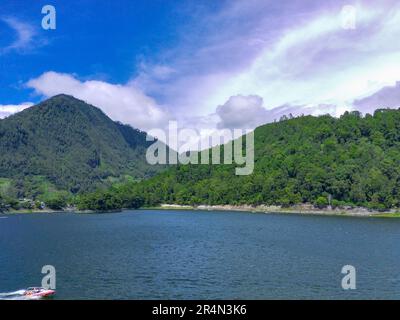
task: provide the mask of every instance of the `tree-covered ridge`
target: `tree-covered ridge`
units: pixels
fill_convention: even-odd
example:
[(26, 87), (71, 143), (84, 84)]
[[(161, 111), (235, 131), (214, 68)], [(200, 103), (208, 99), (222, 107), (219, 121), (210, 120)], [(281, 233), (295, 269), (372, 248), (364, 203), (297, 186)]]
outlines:
[(332, 205), (337, 206), (343, 205), (362, 206), (378, 209), (400, 207), (400, 110), (376, 110), (373, 116), (368, 114), (363, 118), (359, 112), (347, 112), (338, 119), (328, 115), (316, 117), (304, 116), (269, 124), (259, 127), (255, 131), (255, 168), (253, 174), (246, 176), (235, 176), (235, 165), (178, 165), (154, 177), (142, 182), (116, 186), (107, 192), (122, 206), (127, 195), (140, 197), (145, 205), (155, 205), (161, 203), (192, 204), (229, 204), (233, 205), (248, 204), (257, 205), (261, 204), (286, 206), (302, 203), (312, 203), (319, 206), (328, 205), (328, 199), (332, 199)]
[(76, 204), (79, 209), (109, 210), (125, 207), (151, 206), (163, 203), (189, 204), (274, 205), (288, 206), (301, 203), (310, 203), (320, 206), (326, 206), (330, 198), (333, 206), (348, 205), (383, 209), (400, 207), (400, 110), (383, 109), (363, 117), (357, 112), (347, 112), (338, 119), (327, 115), (318, 117), (306, 116), (288, 119), (258, 127), (255, 131), (255, 165), (253, 174), (246, 176), (235, 176), (236, 165), (175, 165), (151, 178), (160, 168), (151, 166), (145, 160), (146, 149), (153, 142), (147, 142), (145, 133), (111, 120), (100, 110), (70, 96), (60, 95), (24, 111), (0, 121), (0, 211), (3, 204), (15, 205), (15, 198), (30, 198), (22, 205), (40, 207), (43, 201), (52, 208), (60, 208), (67, 204)]
[(145, 133), (126, 125), (112, 121), (101, 110), (82, 101), (66, 95), (59, 95), (0, 121), (0, 178), (12, 179), (10, 189), (15, 191), (17, 197), (34, 197), (43, 190), (43, 185), (50, 185), (51, 189), (62, 190), (73, 193), (94, 190), (99, 186), (123, 179), (127, 176), (135, 178), (146, 178), (157, 172), (161, 168), (148, 165), (145, 158), (145, 150), (151, 142), (147, 142)]

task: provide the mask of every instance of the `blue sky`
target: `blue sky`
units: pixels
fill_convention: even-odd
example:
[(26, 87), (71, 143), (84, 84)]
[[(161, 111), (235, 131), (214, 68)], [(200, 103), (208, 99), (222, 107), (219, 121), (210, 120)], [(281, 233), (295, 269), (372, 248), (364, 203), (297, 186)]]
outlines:
[[(57, 30), (42, 30), (41, 25), (42, 15), (40, 9), (50, 1), (30, 1), (15, 0), (13, 1), (3, 1), (0, 10), (0, 17), (14, 19), (32, 29), (32, 39), (21, 48), (0, 56), (2, 66), (0, 96), (9, 103), (18, 103), (24, 98), (38, 100), (39, 97), (29, 96), (29, 91), (23, 92), (15, 90), (16, 86), (49, 70), (77, 75), (81, 79), (100, 79), (109, 81), (113, 83), (122, 83), (128, 81), (137, 71), (137, 66), (141, 59), (155, 59), (164, 49), (174, 45), (177, 40), (180, 26), (184, 25), (187, 19), (177, 6), (175, 1), (96, 1), (51, 1), (57, 12)], [(4, 47), (13, 42), (18, 36), (18, 32), (1, 20), (0, 29), (0, 45)]]
[[(169, 119), (177, 119), (180, 125), (200, 129), (251, 128), (278, 118), (284, 114), (319, 114), (328, 113), (337, 116), (347, 110), (358, 109), (365, 113), (380, 107), (400, 107), (400, 12), (399, 1), (332, 1), (293, 0), (199, 1), (132, 1), (115, 0), (51, 1), (3, 0), (0, 9), (0, 117), (4, 117), (59, 93), (71, 94), (99, 107), (112, 118), (145, 130), (164, 127)], [(52, 4), (56, 8), (57, 30), (41, 29), (42, 6)]]

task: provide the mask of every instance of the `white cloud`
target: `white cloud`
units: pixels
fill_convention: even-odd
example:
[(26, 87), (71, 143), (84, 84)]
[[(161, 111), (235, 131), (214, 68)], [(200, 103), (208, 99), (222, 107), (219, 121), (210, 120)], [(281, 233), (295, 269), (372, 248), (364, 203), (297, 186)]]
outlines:
[[(206, 103), (213, 105), (219, 104), (230, 96), (239, 93), (245, 95), (256, 94), (264, 98), (268, 104), (268, 108), (273, 108), (288, 103), (295, 104), (320, 104), (345, 103), (366, 92), (368, 80), (377, 80), (376, 71), (388, 68), (391, 64), (381, 62), (377, 65), (379, 59), (375, 53), (371, 56), (366, 54), (366, 48), (360, 49), (354, 43), (354, 34), (341, 28), (339, 10), (323, 14), (319, 13), (308, 21), (290, 27), (273, 43), (267, 43), (257, 57), (250, 63), (249, 67), (228, 78), (216, 88), (214, 93), (208, 96)], [(376, 23), (377, 14), (366, 8), (358, 8), (358, 27), (364, 31), (369, 29), (370, 24)], [(360, 35), (356, 38), (366, 46), (366, 40), (359, 29)], [(369, 47), (376, 46), (372, 42)]]
[(0, 119), (2, 119), (9, 116), (13, 114), (21, 111), (33, 105), (34, 104), (30, 102), (26, 102), (18, 105), (0, 105)]
[(223, 105), (219, 105), (216, 109), (217, 114), (221, 120), (216, 126), (220, 129), (226, 128), (230, 129), (241, 128), (241, 129), (254, 128), (266, 121), (268, 111), (263, 106), (263, 100), (260, 96), (252, 95), (246, 96), (238, 95), (229, 98)]
[(372, 94), (377, 91), (400, 80), (400, 41), (400, 7), (397, 1), (384, 1), (380, 2), (358, 1), (352, 4), (356, 9), (356, 29), (352, 30), (343, 29), (342, 5), (337, 3), (320, 3), (313, 1), (291, 2), (285, 1), (275, 5), (273, 2), (254, 0), (250, 1), (231, 1), (218, 12), (199, 16), (199, 21), (194, 27), (186, 28), (186, 40), (176, 51), (168, 54), (173, 58), (166, 62), (175, 72), (167, 83), (159, 81), (156, 76), (148, 76), (145, 83), (151, 85), (151, 94), (162, 95), (165, 104), (174, 108), (180, 112), (189, 112), (198, 116), (212, 113), (217, 105), (222, 105), (232, 96), (241, 95), (245, 96), (256, 95), (264, 98), (266, 110), (285, 105), (315, 106), (318, 110), (325, 106), (347, 106), (350, 110), (353, 101)]
[(160, 127), (170, 118), (166, 110), (176, 115), (182, 127), (198, 128), (204, 126), (211, 130), (224, 127), (252, 127), (279, 119), (283, 115), (291, 113), (295, 115), (306, 114), (318, 115), (328, 113), (337, 116), (356, 107), (375, 108), (379, 101), (368, 100), (368, 106), (359, 101), (388, 86), (393, 86), (400, 77), (400, 5), (390, 0), (380, 2), (356, 1), (356, 30), (343, 30), (341, 17), (342, 5), (334, 2), (320, 3), (311, 0), (275, 2), (260, 0), (230, 1), (215, 12), (194, 11), (193, 15), (195, 23), (182, 29), (182, 40), (176, 48), (163, 52), (158, 59), (150, 54), (153, 64), (141, 63), (136, 77), (126, 84), (112, 84), (102, 81), (80, 81), (70, 75), (50, 72), (30, 81), (28, 85), (47, 97), (60, 93), (70, 94), (100, 107), (112, 118), (145, 130), (149, 128)]
[(256, 95), (242, 96), (244, 95), (237, 95), (229, 98), (224, 104), (217, 107), (216, 112), (220, 120), (216, 125), (218, 129), (251, 129), (264, 124), (280, 120), (281, 116), (288, 116), (292, 115), (294, 117), (302, 115), (312, 115), (316, 116), (330, 113), (329, 114), (337, 117), (343, 114), (347, 110), (352, 110), (353, 106), (343, 105), (321, 104), (315, 104), (295, 105), (287, 104), (270, 109), (265, 109), (263, 98)]
[(16, 39), (12, 43), (1, 49), (2, 52), (5, 53), (14, 50), (19, 51), (27, 49), (31, 46), (33, 42), (33, 38), (35, 37), (36, 33), (32, 26), (15, 18), (11, 17), (6, 17), (1, 19), (4, 22), (11, 28), (15, 31), (16, 35)]
[(114, 120), (129, 124), (136, 128), (146, 131), (153, 128), (163, 128), (170, 117), (168, 113), (159, 106), (154, 99), (146, 95), (131, 83), (125, 85), (113, 84), (102, 81), (80, 81), (69, 74), (65, 74), (53, 72), (46, 72), (37, 78), (29, 80), (27, 86), (34, 89), (38, 93), (48, 97), (63, 93), (68, 94), (85, 101), (100, 108), (110, 117)]

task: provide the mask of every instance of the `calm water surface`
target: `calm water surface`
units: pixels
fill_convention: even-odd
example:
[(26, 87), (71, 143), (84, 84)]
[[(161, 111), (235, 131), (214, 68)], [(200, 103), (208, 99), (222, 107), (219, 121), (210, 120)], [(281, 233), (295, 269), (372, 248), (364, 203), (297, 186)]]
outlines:
[[(0, 292), (4, 293), (32, 286), (40, 286), (42, 277), (41, 268), (45, 265), (54, 265), (57, 271), (57, 299), (64, 299), (312, 299), (400, 298), (400, 219), (332, 217), (218, 212), (137, 210), (120, 213), (104, 214), (27, 214), (11, 215), (0, 219)], [(350, 291), (341, 290), (341, 267), (350, 264), (357, 268), (357, 289)]]

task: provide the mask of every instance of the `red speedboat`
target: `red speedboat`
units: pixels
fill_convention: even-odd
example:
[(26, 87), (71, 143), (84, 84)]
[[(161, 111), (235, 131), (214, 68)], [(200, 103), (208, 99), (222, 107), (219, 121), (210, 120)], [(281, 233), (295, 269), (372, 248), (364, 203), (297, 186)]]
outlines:
[(47, 289), (40, 287), (30, 287), (25, 291), (23, 295), (29, 297), (49, 297), (54, 295), (55, 293), (55, 291), (53, 290)]

